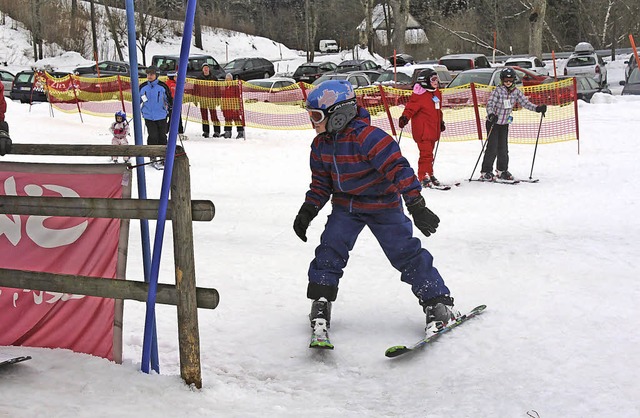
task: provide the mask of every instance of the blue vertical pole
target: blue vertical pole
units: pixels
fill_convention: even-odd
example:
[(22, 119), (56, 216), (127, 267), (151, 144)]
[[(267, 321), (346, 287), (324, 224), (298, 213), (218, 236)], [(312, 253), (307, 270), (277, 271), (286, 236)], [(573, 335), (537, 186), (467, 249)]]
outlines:
[[(143, 145), (142, 135), (138, 69), (137, 58), (135, 20), (133, 0), (126, 0), (126, 7), (128, 34), (128, 45), (131, 83), (134, 132), (134, 140), (136, 145)], [(151, 258), (150, 255), (150, 240), (148, 219), (140, 219), (142, 250), (144, 278), (145, 282), (149, 282)], [(136, 170), (138, 186), (138, 195), (139, 199), (147, 199), (144, 161), (144, 157), (136, 156), (136, 163), (137, 166)], [(152, 361), (154, 370), (159, 373), (159, 366), (156, 335), (154, 322), (153, 327), (153, 350)]]
[(146, 317), (142, 355), (142, 371), (148, 373), (150, 349), (155, 321), (155, 304), (159, 269), (169, 196), (174, 161), (178, 127), (183, 98), (187, 67), (197, 0), (188, 0), (179, 63), (175, 94), (169, 131), (165, 163), (155, 235), (151, 267), (151, 272), (147, 302)]

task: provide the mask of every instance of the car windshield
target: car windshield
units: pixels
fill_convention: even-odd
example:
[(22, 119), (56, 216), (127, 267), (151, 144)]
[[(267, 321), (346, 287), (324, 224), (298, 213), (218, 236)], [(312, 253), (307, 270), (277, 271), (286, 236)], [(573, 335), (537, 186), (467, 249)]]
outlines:
[(318, 72), (318, 67), (316, 66), (301, 66), (296, 69), (294, 75), (303, 75), (314, 74)]
[(450, 83), (448, 87), (456, 87), (468, 84), (472, 82), (477, 84), (490, 85), (493, 72), (475, 72), (462, 72)]
[(637, 67), (633, 69), (630, 75), (628, 80), (628, 84), (640, 84), (640, 72), (639, 72)]
[(511, 61), (507, 63), (504, 65), (509, 66), (517, 66), (523, 68), (532, 68), (533, 66), (531, 62), (529, 61)]
[(271, 88), (274, 82), (273, 81), (265, 80), (251, 80), (246, 83), (263, 88), (269, 89)]
[(346, 80), (348, 76), (347, 74), (342, 74), (338, 75), (332, 74), (330, 75), (325, 75), (320, 77), (311, 84), (316, 85), (317, 85), (325, 81), (330, 80)]
[[(381, 74), (376, 80), (378, 82), (394, 82), (394, 75), (393, 71), (386, 71)], [(408, 75), (398, 71), (395, 75), (395, 81), (399, 83), (408, 83), (412, 80)]]
[(471, 59), (444, 59), (440, 60), (440, 64), (445, 65), (449, 71), (461, 71), (468, 70), (471, 66)]
[(240, 69), (243, 67), (245, 60), (233, 60), (225, 65), (224, 68), (224, 69), (228, 70), (233, 69)]
[(578, 67), (591, 66), (596, 64), (596, 59), (592, 56), (581, 56), (577, 57), (574, 57), (569, 59), (567, 63), (567, 67)]

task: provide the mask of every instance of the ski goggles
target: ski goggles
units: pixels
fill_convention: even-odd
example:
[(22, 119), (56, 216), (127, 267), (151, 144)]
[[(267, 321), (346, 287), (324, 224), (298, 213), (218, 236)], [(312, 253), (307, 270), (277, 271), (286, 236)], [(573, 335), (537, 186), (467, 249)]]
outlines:
[(327, 115), (325, 111), (320, 109), (310, 109), (308, 108), (307, 110), (309, 114), (310, 120), (313, 124), (317, 124), (316, 125), (321, 123), (326, 119)]
[(429, 78), (430, 83), (431, 82), (435, 82), (439, 81), (439, 78), (437, 74), (435, 74), (433, 75)]
[(512, 78), (506, 78), (501, 81), (504, 83), (513, 83), (516, 81)]

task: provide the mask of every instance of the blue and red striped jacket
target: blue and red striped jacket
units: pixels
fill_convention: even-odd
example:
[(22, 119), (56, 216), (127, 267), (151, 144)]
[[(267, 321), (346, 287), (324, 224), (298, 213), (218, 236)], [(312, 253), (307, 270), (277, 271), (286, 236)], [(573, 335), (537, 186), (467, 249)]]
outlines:
[(340, 132), (332, 134), (325, 133), (317, 135), (311, 146), (310, 165), (312, 173), (312, 180), (309, 190), (306, 194), (306, 201), (321, 209), (332, 196), (332, 204), (342, 206), (351, 212), (373, 212), (401, 208), (400, 195), (408, 203), (420, 196), (421, 186), (407, 160), (402, 155), (399, 146), (394, 139), (382, 130), (367, 123), (367, 116), (360, 112), (358, 116), (354, 119)]

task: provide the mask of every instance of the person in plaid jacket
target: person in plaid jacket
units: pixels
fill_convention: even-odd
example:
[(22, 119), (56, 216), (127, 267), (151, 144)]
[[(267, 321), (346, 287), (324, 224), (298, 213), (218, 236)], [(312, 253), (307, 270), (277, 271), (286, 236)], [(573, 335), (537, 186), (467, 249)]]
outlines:
[(413, 224), (403, 211), (403, 200), (417, 228), (427, 237), (435, 232), (439, 222), (439, 217), (426, 207), (421, 193), (422, 187), (396, 141), (384, 131), (369, 124), (368, 112), (357, 106), (355, 94), (350, 83), (344, 80), (330, 80), (322, 83), (308, 94), (306, 107), (317, 134), (311, 145), (310, 162), (312, 180), (304, 202), (295, 219), (293, 229), (302, 241), (307, 242), (306, 232), (310, 223), (331, 198), (332, 208), (308, 272), (307, 297), (313, 301), (310, 315), (311, 325), (315, 332), (329, 327), (331, 302), (335, 301), (340, 280), (358, 236), (365, 226), (369, 228), (380, 244), (393, 267), (401, 273), (401, 281), (408, 283), (427, 315), (427, 333), (433, 333), (459, 315), (453, 308), (453, 299), (439, 272), (433, 265), (433, 257), (413, 235)]
[(529, 101), (522, 91), (515, 86), (516, 74), (514, 69), (507, 67), (500, 71), (501, 85), (495, 88), (491, 94), (486, 105), (487, 115), (486, 127), (488, 135), (484, 158), (482, 163), (480, 181), (495, 181), (497, 176), (493, 174), (493, 164), (497, 157), (496, 169), (498, 180), (515, 180), (508, 170), (509, 159), (508, 154), (508, 137), (509, 125), (513, 119), (511, 115), (514, 106), (518, 104), (524, 108), (544, 114), (548, 107), (544, 104), (537, 106)]

